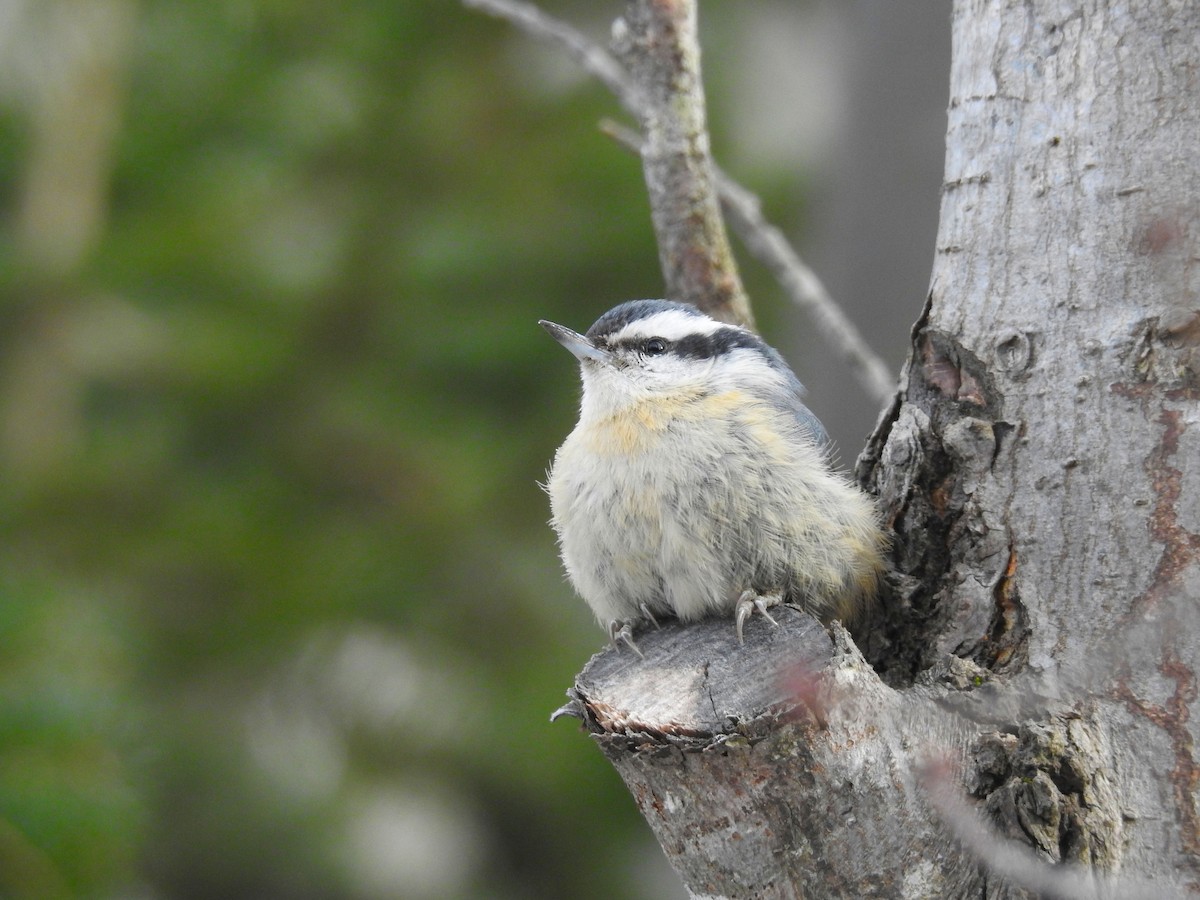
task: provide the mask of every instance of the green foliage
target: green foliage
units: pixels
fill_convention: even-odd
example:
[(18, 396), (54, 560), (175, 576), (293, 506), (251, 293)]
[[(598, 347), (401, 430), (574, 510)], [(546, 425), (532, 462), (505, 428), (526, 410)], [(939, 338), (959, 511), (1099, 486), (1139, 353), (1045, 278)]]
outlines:
[(143, 830), (147, 811), (134, 783), (128, 754), (143, 738), (135, 731), (145, 720), (131, 686), (131, 634), (105, 607), (101, 599), (61, 584), (39, 583), (31, 579), (0, 581), (0, 646), (7, 648), (0, 663), (0, 811), (0, 891), (6, 896), (66, 896), (128, 877)]

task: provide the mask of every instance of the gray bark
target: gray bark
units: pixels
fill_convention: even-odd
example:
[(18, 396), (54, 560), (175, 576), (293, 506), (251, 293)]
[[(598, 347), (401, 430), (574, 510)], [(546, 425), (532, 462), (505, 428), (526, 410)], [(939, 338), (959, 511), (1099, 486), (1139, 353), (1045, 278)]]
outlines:
[[(1187, 0), (1114, 4), (1057, 0), (960, 0), (955, 5), (949, 119), (942, 207), (929, 300), (914, 330), (900, 398), (885, 414), (858, 467), (895, 529), (894, 574), (879, 617), (853, 641), (837, 627), (829, 638), (801, 613), (787, 613), (778, 630), (754, 620), (741, 650), (729, 622), (669, 627), (639, 637), (646, 658), (602, 652), (579, 677), (570, 711), (580, 715), (621, 774), (688, 888), (696, 896), (865, 897), (1156, 896), (1200, 892), (1200, 767), (1195, 756), (1200, 575), (1200, 24), (1200, 4)], [(994, 828), (993, 848), (972, 814)], [(1001, 836), (1027, 849), (1014, 858)]]

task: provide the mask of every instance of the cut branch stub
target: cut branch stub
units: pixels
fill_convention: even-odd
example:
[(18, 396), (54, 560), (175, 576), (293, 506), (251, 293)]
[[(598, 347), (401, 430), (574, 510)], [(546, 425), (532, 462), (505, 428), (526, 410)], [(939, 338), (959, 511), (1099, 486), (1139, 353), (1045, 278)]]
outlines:
[(670, 744), (700, 748), (738, 736), (744, 737), (767, 721), (793, 717), (804, 700), (794, 683), (808, 674), (815, 677), (833, 655), (828, 633), (810, 616), (785, 607), (777, 618), (791, 627), (774, 627), (764, 619), (753, 617), (745, 627), (745, 645), (738, 645), (732, 619), (711, 619), (685, 626), (673, 621), (637, 635), (641, 658), (627, 649), (609, 649), (594, 656), (578, 677), (576, 690), (590, 728), (605, 741), (627, 738), (636, 744), (641, 737)]
[(614, 23), (613, 48), (639, 90), (639, 106), (645, 138), (641, 154), (668, 297), (693, 304), (719, 320), (753, 327), (753, 317), (739, 277), (721, 215), (708, 137), (694, 2), (690, 0), (630, 0), (623, 18)]
[(774, 611), (779, 627), (755, 617), (747, 625), (745, 646), (738, 645), (731, 620), (715, 619), (684, 626), (673, 622), (637, 635), (643, 658), (627, 650), (609, 649), (593, 657), (577, 679), (570, 711), (580, 716), (624, 781), (671, 862), (692, 895), (782, 897), (807, 896), (897, 896), (919, 848), (940, 848), (921, 863), (956, 897), (978, 878), (974, 864), (958, 855), (925, 806), (913, 772), (911, 744), (935, 738), (938, 718), (910, 702), (902, 713), (900, 696), (881, 683), (842, 628), (833, 626), (833, 637), (809, 615), (790, 606)]

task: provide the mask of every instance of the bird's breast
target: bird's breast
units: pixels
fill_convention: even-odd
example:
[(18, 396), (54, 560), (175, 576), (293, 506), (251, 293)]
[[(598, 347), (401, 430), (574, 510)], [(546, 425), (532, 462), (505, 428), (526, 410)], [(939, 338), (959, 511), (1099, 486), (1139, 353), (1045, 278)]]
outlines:
[(658, 450), (665, 444), (703, 440), (711, 430), (721, 430), (744, 413), (751, 404), (750, 398), (741, 390), (726, 390), (718, 392), (687, 391), (671, 395), (659, 395), (629, 405), (607, 415), (580, 422), (578, 430), (588, 451), (601, 457), (628, 457)]

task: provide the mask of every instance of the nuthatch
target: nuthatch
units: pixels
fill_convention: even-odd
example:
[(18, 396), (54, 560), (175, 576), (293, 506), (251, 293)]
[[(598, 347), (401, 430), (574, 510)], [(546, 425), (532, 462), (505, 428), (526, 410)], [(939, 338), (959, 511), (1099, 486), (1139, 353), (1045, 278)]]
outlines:
[(601, 316), (584, 335), (544, 320), (540, 324), (581, 362), (583, 390), (578, 424), (557, 452), (546, 484), (566, 572), (611, 637), (633, 647), (633, 627), (667, 614), (686, 622), (712, 615), (733, 615), (740, 642), (744, 622), (756, 609), (774, 623), (767, 609), (786, 600), (801, 606), (823, 620), (855, 621), (872, 601), (883, 566), (884, 538), (872, 500), (832, 467), (829, 440), (822, 425), (802, 401), (803, 387), (779, 354), (751, 331), (712, 319), (692, 306), (659, 299), (623, 303)]

